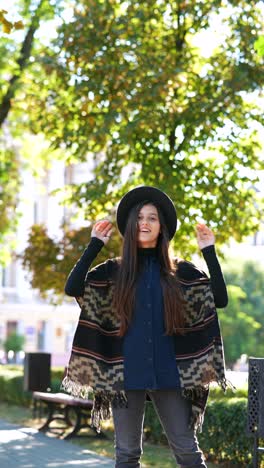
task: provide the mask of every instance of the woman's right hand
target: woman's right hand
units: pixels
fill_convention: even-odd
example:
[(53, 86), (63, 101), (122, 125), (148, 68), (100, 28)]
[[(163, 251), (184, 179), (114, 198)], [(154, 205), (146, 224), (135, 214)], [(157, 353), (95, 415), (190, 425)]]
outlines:
[(100, 220), (102, 221), (97, 221), (94, 225), (91, 232), (91, 237), (95, 237), (103, 241), (105, 245), (106, 245), (110, 238), (113, 231), (113, 226), (111, 222), (107, 220)]

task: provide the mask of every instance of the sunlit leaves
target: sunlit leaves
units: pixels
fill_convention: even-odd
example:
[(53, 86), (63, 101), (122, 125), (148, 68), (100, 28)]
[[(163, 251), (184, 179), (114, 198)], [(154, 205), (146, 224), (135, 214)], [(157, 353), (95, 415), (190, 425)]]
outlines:
[[(11, 34), (17, 29), (22, 29), (23, 25), (20, 20), (12, 21), (11, 11), (0, 11), (0, 20), (4, 27), (4, 32), (9, 33), (2, 38), (0, 48), (0, 114), (1, 136), (0, 171), (0, 189), (1, 193), (0, 208), (0, 241), (1, 247), (0, 262), (6, 262), (8, 258), (8, 248), (15, 235), (15, 230), (18, 218), (17, 206), (19, 201), (20, 181), (21, 174), (26, 164), (35, 168), (31, 171), (36, 175), (44, 168), (48, 168), (52, 158), (61, 159), (61, 151), (52, 151), (46, 141), (40, 143), (41, 135), (39, 135), (39, 144), (37, 148), (32, 145), (33, 137), (29, 137), (31, 148), (26, 149), (26, 135), (28, 135), (28, 112), (31, 116), (34, 112), (34, 107), (31, 107), (30, 96), (28, 89), (29, 81), (37, 84), (39, 73), (43, 74), (42, 69), (35, 67), (33, 71), (31, 70), (38, 54), (40, 40), (36, 33), (42, 21), (53, 19), (55, 14), (60, 8), (61, 1), (39, 0), (21, 0), (16, 4), (17, 10), (16, 14), (23, 18), (24, 30), (18, 34)], [(40, 88), (35, 94), (40, 95)], [(64, 158), (67, 159), (67, 153), (64, 153)]]
[(257, 51), (260, 56), (264, 56), (264, 37), (263, 35), (261, 36), (255, 41), (254, 46), (255, 50)]
[(263, 332), (264, 328), (263, 309), (264, 303), (262, 291), (264, 280), (264, 271), (260, 263), (249, 261), (238, 261), (231, 257), (227, 261), (224, 267), (225, 278), (228, 285), (229, 303), (226, 309), (218, 311), (220, 318), (225, 347), (225, 352), (226, 358), (229, 363), (234, 362), (239, 358), (241, 354), (253, 355), (257, 357), (263, 356), (264, 348), (264, 336)]
[(10, 252), (6, 240), (14, 241), (14, 230), (16, 226), (18, 215), (17, 209), (18, 201), (18, 194), (20, 186), (20, 175), (19, 170), (20, 164), (14, 148), (5, 146), (1, 140), (2, 146), (0, 152), (0, 242), (1, 246), (0, 255), (0, 263), (6, 263), (10, 258)]
[[(70, 229), (66, 226), (63, 226), (64, 235), (61, 239), (55, 240), (48, 235), (46, 227), (42, 225), (33, 225), (30, 231), (28, 241), (28, 245), (23, 254), (22, 261), (25, 270), (29, 272), (29, 277), (32, 288), (37, 289), (42, 297), (55, 304), (61, 302), (64, 298), (64, 287), (67, 276), (72, 267), (79, 258), (86, 247), (91, 235), (91, 226), (86, 227), (79, 230)], [(119, 235), (116, 230), (110, 242), (97, 257), (97, 262), (102, 262), (111, 257), (117, 256), (119, 253), (120, 240)]]
[(17, 30), (22, 29), (24, 28), (23, 21), (21, 20), (14, 21), (10, 21), (7, 17), (8, 13), (8, 11), (1, 9), (0, 12), (0, 22), (2, 25), (2, 29), (4, 33), (9, 34), (10, 34), (12, 30)]

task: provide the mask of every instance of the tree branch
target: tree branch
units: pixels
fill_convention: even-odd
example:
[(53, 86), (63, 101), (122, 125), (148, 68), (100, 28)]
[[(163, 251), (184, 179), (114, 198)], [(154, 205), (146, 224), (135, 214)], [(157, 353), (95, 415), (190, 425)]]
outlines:
[(24, 69), (26, 68), (27, 62), (30, 56), (33, 45), (34, 37), (35, 33), (39, 27), (40, 20), (41, 14), (41, 10), (43, 3), (47, 0), (40, 0), (40, 1), (36, 9), (29, 28), (22, 45), (19, 57), (17, 60), (18, 69), (9, 81), (9, 85), (6, 93), (4, 96), (0, 105), (0, 127), (2, 126), (8, 115), (11, 109), (12, 105), (12, 100), (18, 87), (19, 81)]

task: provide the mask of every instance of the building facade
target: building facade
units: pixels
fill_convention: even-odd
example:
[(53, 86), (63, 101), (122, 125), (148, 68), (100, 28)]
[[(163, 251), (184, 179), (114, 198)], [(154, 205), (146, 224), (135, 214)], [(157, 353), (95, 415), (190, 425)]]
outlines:
[[(79, 183), (91, 176), (91, 167), (87, 164), (66, 167), (62, 162), (55, 162), (40, 180), (35, 178), (30, 171), (23, 171), (23, 184), (20, 197), (21, 201), (18, 210), (21, 214), (17, 234), (17, 244), (16, 249), (12, 254), (12, 262), (5, 268), (1, 268), (0, 282), (0, 362), (5, 362), (7, 357), (4, 351), (4, 343), (7, 337), (12, 333), (23, 335), (25, 340), (24, 351), (16, 356), (18, 363), (23, 361), (24, 352), (47, 352), (52, 354), (52, 365), (65, 366), (68, 361), (71, 345), (79, 314), (79, 308), (74, 299), (67, 299), (64, 304), (56, 306), (51, 305), (40, 298), (36, 290), (32, 290), (27, 273), (23, 269), (19, 256), (26, 247), (30, 227), (35, 223), (44, 224), (47, 228), (50, 236), (59, 238), (62, 234), (61, 225), (67, 214), (64, 207), (55, 196), (50, 195), (53, 190), (60, 189), (70, 182)], [(12, 361), (13, 353), (11, 352), (8, 359)]]

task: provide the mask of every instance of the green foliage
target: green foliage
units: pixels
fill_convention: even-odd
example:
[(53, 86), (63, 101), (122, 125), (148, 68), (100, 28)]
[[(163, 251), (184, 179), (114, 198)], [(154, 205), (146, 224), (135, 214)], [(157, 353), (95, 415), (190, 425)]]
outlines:
[(236, 361), (242, 354), (250, 355), (255, 353), (257, 333), (261, 326), (261, 324), (254, 319), (250, 314), (250, 309), (252, 308), (252, 304), (244, 305), (248, 298), (241, 288), (237, 286), (231, 285), (227, 287), (228, 291), (229, 302), (227, 307), (225, 310), (221, 309), (218, 311), (224, 341), (226, 362), (230, 365)]
[[(19, 152), (13, 138), (14, 135), (21, 137), (25, 129), (25, 114), (25, 108), (21, 120), (14, 118), (14, 126), (15, 130), (13, 133), (11, 122), (6, 128), (2, 126), (7, 120), (15, 105), (15, 101), (18, 93), (20, 92), (24, 99), (22, 80), (24, 72), (30, 65), (30, 56), (33, 49), (34, 39), (35, 34), (39, 26), (40, 18), (47, 18), (47, 8), (48, 0), (40, 0), (37, 5), (34, 1), (23, 0), (17, 3), (17, 14), (23, 18), (23, 23), (21, 20), (15, 21), (8, 19), (8, 12), (4, 10), (0, 10), (0, 23), (2, 23), (3, 31), (8, 34), (1, 40), (0, 51), (0, 126), (3, 130), (0, 134), (0, 185), (1, 189), (0, 212), (0, 242), (1, 248), (0, 259), (0, 263), (6, 263), (8, 259), (8, 252), (12, 239), (10, 232), (14, 233), (17, 223), (18, 214), (16, 208), (19, 196), (21, 172), (23, 168), (23, 164), (18, 156)], [(19, 34), (9, 34), (13, 31), (24, 28), (24, 21), (26, 26), (24, 31)], [(52, 10), (52, 6), (49, 6), (49, 10)]]
[(3, 344), (4, 350), (7, 352), (11, 350), (15, 352), (16, 353), (22, 350), (25, 342), (25, 337), (16, 333), (11, 333), (6, 339)]
[[(17, 36), (9, 35), (1, 46), (1, 58), (0, 62), (2, 78), (0, 80), (1, 87), (0, 100), (0, 128), (6, 120), (13, 109), (14, 99), (20, 91), (23, 96), (23, 87), (22, 80), (27, 69), (30, 68), (30, 64), (34, 59), (31, 55), (34, 51), (34, 45), (35, 37), (40, 25), (41, 20), (45, 20), (54, 18), (54, 12), (57, 6), (48, 0), (39, 0), (37, 4), (34, 0), (22, 0), (18, 2), (17, 7), (21, 14), (25, 23), (25, 29), (24, 33)], [(7, 33), (16, 25), (18, 29), (23, 29), (24, 26), (21, 21), (13, 23), (5, 18), (5, 11), (2, 16), (3, 23)], [(16, 127), (18, 122), (16, 120)]]
[(146, 440), (152, 443), (158, 444), (163, 444), (167, 445), (167, 439), (164, 431), (158, 418), (153, 406), (151, 402), (147, 402), (145, 408), (144, 431), (144, 435)]
[(264, 299), (262, 294), (264, 281), (264, 271), (262, 266), (256, 262), (240, 260), (232, 258), (223, 265), (225, 277), (228, 287), (229, 302), (227, 308), (218, 311), (219, 315), (224, 342), (226, 359), (228, 363), (232, 364), (243, 354), (252, 355), (258, 357), (262, 357), (264, 353), (264, 318), (263, 314), (264, 306)]
[[(2, 365), (0, 368), (0, 400), (5, 401), (9, 403), (18, 405), (23, 406), (30, 406), (32, 399), (32, 392), (24, 391), (24, 383), (23, 370), (20, 366)], [(51, 391), (55, 392), (59, 392), (63, 374), (63, 369), (57, 368), (51, 370)]]
[(259, 56), (264, 56), (264, 36), (262, 35), (263, 36), (259, 36), (259, 38), (255, 41), (254, 46), (255, 50), (258, 52)]
[(62, 381), (63, 377), (64, 377), (65, 369), (62, 367), (53, 367), (51, 370), (51, 377), (52, 381), (54, 380), (58, 380)]
[[(177, 239), (183, 253), (194, 250), (193, 227), (199, 217), (217, 227), (218, 242), (224, 242), (232, 236), (239, 240), (258, 227), (262, 214), (262, 205), (253, 187), (256, 178), (255, 171), (263, 168), (263, 161), (260, 157), (260, 137), (255, 129), (263, 124), (263, 111), (248, 96), (252, 93), (257, 97), (262, 91), (264, 74), (261, 60), (254, 52), (255, 33), (262, 29), (261, 12), (255, 2), (211, 1), (198, 2), (194, 0), (188, 2), (151, 0), (139, 2), (113, 0), (105, 2), (83, 1), (73, 2), (73, 16), (62, 24), (52, 46), (40, 52), (38, 61), (32, 65), (32, 78), (24, 84), (33, 132), (43, 131), (55, 147), (64, 146), (72, 155), (72, 162), (83, 161), (93, 154), (97, 165), (93, 182), (71, 186), (69, 201), (94, 217), (103, 210), (111, 209), (127, 188), (142, 183), (157, 185), (166, 191), (175, 201), (182, 224)], [(206, 34), (213, 20), (222, 21), (221, 39), (207, 58), (196, 44), (200, 33)], [(38, 81), (32, 81), (34, 70), (40, 71)], [(122, 179), (125, 170), (128, 182)]]
[(222, 400), (226, 401), (232, 398), (247, 398), (248, 394), (248, 385), (241, 387), (233, 389), (229, 387), (226, 390), (224, 394), (223, 391), (219, 386), (211, 386), (208, 401), (217, 401)]
[(246, 435), (247, 417), (247, 400), (243, 398), (234, 398), (227, 400), (213, 401), (209, 402), (205, 416), (203, 431), (199, 436), (199, 441), (208, 461), (212, 460), (219, 463), (228, 461), (239, 464), (239, 466), (249, 467), (252, 459), (253, 440)]
[(232, 284), (241, 287), (252, 306), (252, 313), (255, 318), (260, 319), (263, 317), (264, 298), (262, 293), (264, 281), (264, 272), (263, 265), (258, 262), (248, 260), (240, 259), (240, 262), (238, 259), (230, 258), (230, 261), (226, 260), (223, 266), (225, 277), (228, 284)]
[(14, 236), (11, 235), (17, 224), (19, 214), (16, 209), (18, 202), (18, 194), (21, 182), (21, 177), (19, 173), (19, 161), (14, 149), (3, 144), (3, 141), (0, 137), (0, 142), (1, 146), (0, 151), (0, 243), (1, 247), (0, 252), (0, 263), (5, 264), (9, 259), (9, 250), (6, 245), (6, 239), (13, 240), (14, 242)]
[[(28, 245), (23, 254), (22, 262), (24, 267), (30, 274), (30, 281), (33, 288), (38, 290), (41, 296), (53, 303), (58, 303), (63, 299), (65, 282), (68, 275), (74, 265), (80, 257), (90, 240), (91, 226), (79, 229), (70, 229), (65, 226), (63, 238), (59, 240), (52, 239), (48, 234), (46, 228), (42, 225), (33, 225), (30, 232), (28, 240)], [(110, 245), (105, 246), (97, 257), (96, 263), (100, 263), (104, 261), (108, 258), (117, 256), (119, 252), (120, 239), (116, 229)]]
[(31, 392), (25, 392), (23, 388), (23, 376), (21, 370), (16, 371), (12, 371), (5, 368), (10, 366), (1, 366), (0, 375), (0, 397), (1, 401), (5, 401), (9, 403), (24, 406), (29, 406), (31, 401)]
[[(247, 398), (236, 398), (231, 398), (213, 400), (211, 396), (206, 410), (202, 433), (198, 434), (199, 443), (205, 454), (207, 460), (218, 463), (225, 462), (231, 462), (241, 467), (249, 467), (252, 457), (253, 440), (246, 435), (247, 413)], [(148, 441), (157, 444), (167, 444), (166, 438), (152, 404), (148, 403), (146, 406), (145, 425), (145, 435)]]

